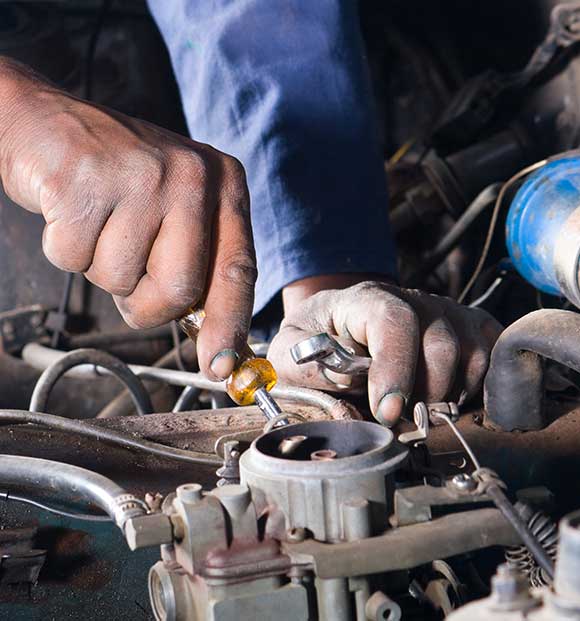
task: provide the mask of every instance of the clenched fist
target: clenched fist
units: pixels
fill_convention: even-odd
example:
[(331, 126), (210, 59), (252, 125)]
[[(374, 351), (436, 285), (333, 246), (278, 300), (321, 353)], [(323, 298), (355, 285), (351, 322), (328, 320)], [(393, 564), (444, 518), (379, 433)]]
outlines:
[(73, 97), (53, 87), (21, 65), (0, 57), (0, 178), (9, 197), (28, 210), (42, 215), (46, 222), (43, 239), (44, 253), (53, 264), (66, 271), (82, 272), (90, 281), (111, 293), (126, 322), (135, 328), (155, 327), (179, 316), (192, 304), (203, 299), (208, 316), (199, 336), (198, 345), (201, 369), (213, 379), (227, 378), (235, 362), (235, 353), (246, 338), (251, 316), (256, 271), (249, 212), (249, 198), (243, 169), (238, 161), (210, 147)]
[(313, 362), (297, 366), (290, 357), (290, 348), (301, 340), (325, 331), (358, 353), (368, 353), (372, 359), (368, 380), (369, 401), (372, 412), (379, 421), (389, 426), (395, 424), (409, 400), (441, 401), (445, 399), (466, 400), (479, 392), (488, 366), (490, 352), (502, 329), (501, 325), (485, 311), (463, 307), (452, 300), (379, 282), (363, 282), (346, 289), (321, 291), (309, 297), (287, 315), (269, 350), (269, 356), (281, 378), (292, 383), (325, 390), (347, 390), (352, 387), (353, 378), (329, 373)]

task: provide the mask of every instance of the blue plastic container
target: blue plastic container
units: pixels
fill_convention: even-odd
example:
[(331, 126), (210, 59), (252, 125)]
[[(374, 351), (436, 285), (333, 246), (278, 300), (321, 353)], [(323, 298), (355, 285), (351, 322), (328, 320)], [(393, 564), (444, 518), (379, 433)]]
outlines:
[(557, 281), (553, 258), (556, 241), (563, 224), (573, 211), (580, 207), (580, 155), (569, 155), (552, 161), (528, 177), (517, 193), (510, 207), (506, 223), (506, 238), (509, 254), (516, 269), (525, 279), (542, 292), (558, 296), (564, 295)]

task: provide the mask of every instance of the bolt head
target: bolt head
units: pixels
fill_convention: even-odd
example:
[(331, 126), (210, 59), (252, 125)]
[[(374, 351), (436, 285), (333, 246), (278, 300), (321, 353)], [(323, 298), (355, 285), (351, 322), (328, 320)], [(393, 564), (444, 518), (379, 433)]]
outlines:
[(469, 474), (465, 473), (461, 473), (454, 476), (451, 480), (453, 486), (457, 489), (461, 491), (471, 491), (477, 488), (477, 484), (473, 478)]

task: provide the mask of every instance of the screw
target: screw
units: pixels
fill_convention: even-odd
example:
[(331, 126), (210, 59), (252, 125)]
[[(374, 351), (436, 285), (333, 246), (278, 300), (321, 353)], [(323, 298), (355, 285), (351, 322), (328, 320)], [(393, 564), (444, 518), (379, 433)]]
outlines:
[(469, 474), (465, 473), (461, 473), (454, 476), (451, 481), (454, 487), (460, 491), (464, 492), (473, 490), (478, 486), (474, 480)]

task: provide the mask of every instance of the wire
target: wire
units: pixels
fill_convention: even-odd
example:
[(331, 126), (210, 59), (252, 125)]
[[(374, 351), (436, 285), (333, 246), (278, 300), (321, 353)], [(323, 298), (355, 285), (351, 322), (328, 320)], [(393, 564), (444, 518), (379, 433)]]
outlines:
[(476, 470), (479, 470), (481, 467), (479, 461), (455, 424), (448, 415), (442, 412), (435, 410), (431, 410), (431, 416), (445, 421), (450, 427), (455, 436), (456, 436), (462, 445), (472, 462)]
[(222, 466), (222, 459), (203, 453), (170, 447), (115, 430), (95, 425), (83, 420), (70, 419), (49, 414), (17, 410), (0, 410), (0, 423), (33, 424), (62, 431), (66, 433), (72, 433), (106, 442), (129, 449), (134, 449), (168, 459), (197, 465)]
[(101, 515), (94, 515), (71, 512), (55, 508), (33, 499), (8, 492), (0, 491), (0, 498), (6, 502), (13, 501), (27, 504), (46, 511), (60, 516), (72, 518), (80, 520), (98, 522), (113, 522), (109, 516)]
[(487, 234), (481, 254), (475, 269), (471, 277), (458, 298), (458, 303), (463, 303), (469, 293), (480, 275), (488, 255), (490, 249), (501, 207), (507, 190), (518, 180), (532, 172), (546, 165), (550, 159), (543, 159), (519, 171), (504, 183), (496, 199), (491, 218)]
[(468, 305), (470, 309), (471, 308), (476, 308), (480, 306), (489, 299), (498, 288), (504, 281), (507, 274), (507, 271), (502, 271), (498, 277), (496, 278), (485, 292)]

